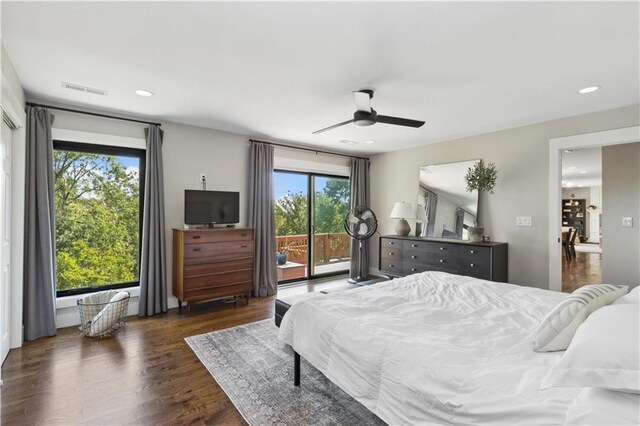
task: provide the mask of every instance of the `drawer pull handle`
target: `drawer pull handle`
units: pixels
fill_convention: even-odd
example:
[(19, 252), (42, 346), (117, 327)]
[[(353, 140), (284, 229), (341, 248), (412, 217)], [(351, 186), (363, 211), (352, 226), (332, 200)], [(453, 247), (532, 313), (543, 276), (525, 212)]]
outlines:
[(199, 239), (202, 237), (199, 235), (195, 235), (191, 238), (195, 239)]
[(412, 247), (416, 248), (417, 246), (417, 244), (412, 244)]
[(443, 251), (446, 249), (444, 247), (440, 247), (440, 250)]
[(394, 245), (394, 242), (389, 242), (390, 245)]
[(389, 252), (389, 255), (393, 255), (394, 253), (393, 252)]
[(241, 248), (247, 248), (247, 245), (242, 245)]
[(474, 250), (470, 250), (470, 254), (474, 254), (476, 252)]
[(438, 261), (441, 263), (445, 263), (445, 260), (441, 259)]
[(248, 235), (246, 233), (242, 233), (241, 236), (244, 237)]
[(198, 248), (194, 248), (193, 251), (196, 252), (200, 251), (202, 249)]
[(471, 267), (475, 267), (475, 264), (471, 263), (470, 266)]
[(412, 259), (416, 259), (418, 257), (414, 255), (411, 256)]
[(412, 268), (411, 271), (414, 272), (417, 270), (414, 268)]
[(395, 266), (393, 264), (389, 264), (389, 267), (393, 268)]

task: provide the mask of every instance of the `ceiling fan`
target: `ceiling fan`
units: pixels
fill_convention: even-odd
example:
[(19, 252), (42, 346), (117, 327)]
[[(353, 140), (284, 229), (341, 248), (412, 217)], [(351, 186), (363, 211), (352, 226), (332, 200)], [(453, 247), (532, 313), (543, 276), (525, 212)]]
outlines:
[(378, 123), (382, 123), (410, 127), (418, 128), (426, 123), (421, 121), (382, 115), (378, 115), (376, 111), (371, 108), (370, 102), (374, 94), (373, 90), (362, 90), (353, 92), (355, 102), (357, 110), (354, 114), (352, 119), (324, 128), (312, 133), (317, 134), (351, 123), (361, 126), (369, 126)]

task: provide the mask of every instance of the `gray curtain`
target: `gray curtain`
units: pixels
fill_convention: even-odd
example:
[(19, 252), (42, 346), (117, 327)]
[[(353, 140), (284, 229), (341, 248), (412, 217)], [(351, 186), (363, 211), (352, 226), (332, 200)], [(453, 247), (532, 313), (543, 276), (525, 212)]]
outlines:
[(250, 226), (255, 229), (255, 275), (253, 295), (257, 297), (271, 296), (277, 293), (276, 246), (276, 237), (273, 194), (274, 147), (269, 144), (251, 141), (250, 158), (250, 187), (249, 216)]
[(425, 198), (425, 206), (427, 217), (427, 229), (426, 236), (434, 236), (435, 228), (434, 230), (435, 224), (438, 196), (436, 193), (429, 191), (427, 191)]
[(139, 316), (150, 316), (167, 311), (167, 286), (165, 240), (164, 196), (162, 150), (163, 132), (156, 124), (145, 129), (146, 139), (146, 162), (143, 213), (142, 239), (140, 269), (140, 287)]
[(29, 341), (44, 336), (52, 336), (56, 334), (56, 313), (55, 306), (56, 296), (55, 273), (55, 210), (53, 160), (53, 145), (51, 127), (54, 117), (47, 109), (27, 107), (26, 152), (25, 240), (24, 255), (24, 285), (23, 304), (24, 338)]
[[(351, 158), (350, 163), (350, 208), (361, 207), (370, 207), (370, 191), (369, 176), (370, 160), (361, 158)], [(359, 277), (364, 278), (368, 277), (369, 271), (369, 240), (362, 241), (362, 250), (359, 249), (359, 242), (352, 239), (350, 254), (351, 255), (350, 268), (350, 278), (355, 279)]]

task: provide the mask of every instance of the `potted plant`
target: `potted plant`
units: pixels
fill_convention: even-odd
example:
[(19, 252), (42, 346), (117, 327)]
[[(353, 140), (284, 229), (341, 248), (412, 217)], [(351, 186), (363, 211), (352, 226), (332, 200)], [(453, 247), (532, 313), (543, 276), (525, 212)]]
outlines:
[(287, 262), (289, 253), (296, 255), (299, 253), (298, 250), (293, 249), (291, 243), (287, 242), (276, 253), (277, 264), (280, 265), (285, 265)]
[[(498, 172), (494, 163), (485, 164), (483, 160), (479, 160), (474, 166), (469, 168), (464, 178), (466, 183), (466, 190), (470, 192), (477, 190), (479, 196), (481, 191), (487, 191), (492, 194), (496, 183)], [(477, 227), (469, 227), (468, 229), (470, 241), (476, 242), (480, 242), (484, 233), (484, 228), (476, 226)]]

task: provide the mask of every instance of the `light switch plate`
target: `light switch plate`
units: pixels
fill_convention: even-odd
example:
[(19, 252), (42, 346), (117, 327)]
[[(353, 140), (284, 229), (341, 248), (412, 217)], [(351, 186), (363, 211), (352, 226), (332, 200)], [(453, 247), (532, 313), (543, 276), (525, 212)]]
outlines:
[(623, 217), (622, 220), (622, 225), (623, 227), (632, 228), (633, 226), (633, 218), (631, 217)]
[(532, 226), (532, 221), (531, 217), (516, 217), (516, 226), (519, 226), (528, 227)]

